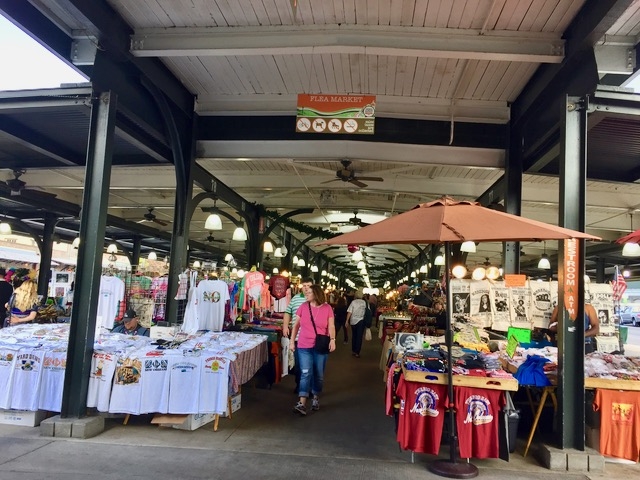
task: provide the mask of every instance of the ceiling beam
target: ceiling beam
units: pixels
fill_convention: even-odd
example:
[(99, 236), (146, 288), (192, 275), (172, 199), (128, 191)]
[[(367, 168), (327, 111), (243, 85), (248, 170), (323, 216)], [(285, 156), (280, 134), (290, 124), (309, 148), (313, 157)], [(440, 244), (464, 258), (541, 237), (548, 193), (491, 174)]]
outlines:
[(564, 42), (559, 35), (538, 33), (534, 35), (516, 31), (488, 31), (438, 28), (342, 25), (318, 25), (240, 27), (145, 29), (138, 30), (131, 37), (131, 53), (138, 57), (283, 55), (334, 54), (359, 54), (400, 57), (471, 59), (475, 60), (535, 63), (561, 63), (564, 55)]

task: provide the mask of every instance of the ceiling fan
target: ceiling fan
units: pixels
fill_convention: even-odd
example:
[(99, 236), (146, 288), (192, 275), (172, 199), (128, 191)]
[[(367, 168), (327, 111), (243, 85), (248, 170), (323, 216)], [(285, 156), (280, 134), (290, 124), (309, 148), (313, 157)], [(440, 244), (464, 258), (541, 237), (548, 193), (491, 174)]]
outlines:
[(341, 181), (350, 183), (357, 186), (361, 188), (367, 187), (367, 184), (363, 183), (362, 180), (367, 181), (384, 181), (384, 179), (380, 177), (375, 177), (357, 176), (353, 168), (351, 168), (351, 160), (345, 159), (341, 160), (342, 167), (336, 171), (336, 178), (328, 181), (322, 182), (324, 184), (337, 181)]
[(371, 224), (364, 222), (361, 218), (357, 217), (358, 213), (358, 210), (353, 210), (354, 216), (345, 221), (341, 222), (336, 222), (339, 224), (351, 224), (359, 227), (363, 226), (367, 226)]
[(217, 239), (214, 237), (212, 232), (209, 232), (209, 235), (204, 239), (208, 242), (211, 243), (215, 242), (220, 243), (226, 243), (226, 241), (222, 239)]
[(144, 218), (136, 223), (140, 223), (151, 222), (156, 223), (162, 226), (167, 226), (168, 222), (161, 220), (157, 219), (155, 214), (153, 213), (154, 207), (147, 207), (148, 212), (143, 215)]

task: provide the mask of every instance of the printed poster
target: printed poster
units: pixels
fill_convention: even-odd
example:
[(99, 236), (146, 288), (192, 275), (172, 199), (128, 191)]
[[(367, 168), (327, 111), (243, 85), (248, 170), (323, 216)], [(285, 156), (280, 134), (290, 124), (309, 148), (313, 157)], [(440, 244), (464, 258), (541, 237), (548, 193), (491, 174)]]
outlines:
[(550, 322), (551, 315), (553, 310), (551, 291), (551, 285), (549, 281), (545, 281), (541, 282), (537, 281), (530, 282), (531, 290), (531, 303), (530, 318), (534, 327), (541, 328), (547, 328)]
[(471, 325), (481, 328), (487, 328), (491, 327), (493, 323), (492, 306), (490, 292), (490, 282), (486, 280), (479, 281), (471, 280), (470, 283), (470, 309)]
[[(595, 309), (598, 315), (600, 326), (600, 335), (615, 334), (615, 323), (613, 317), (613, 308), (614, 304), (613, 299), (613, 290), (611, 284), (589, 284), (590, 303)], [(588, 302), (587, 293), (585, 293), (585, 302)]]
[(452, 279), (450, 283), (451, 287), (451, 296), (452, 300), (451, 311), (451, 315), (452, 321), (456, 322), (469, 323), (470, 317), (470, 286), (468, 281), (457, 279)]
[(525, 287), (512, 287), (509, 289), (510, 295), (510, 310), (511, 326), (522, 328), (527, 328), (531, 329), (530, 311), (531, 309), (531, 293), (528, 285)]
[(490, 292), (492, 303), (494, 309), (493, 316), (493, 321), (492, 328), (497, 331), (501, 331), (506, 332), (511, 324), (510, 315), (510, 301), (509, 288), (505, 287), (504, 281), (493, 282)]

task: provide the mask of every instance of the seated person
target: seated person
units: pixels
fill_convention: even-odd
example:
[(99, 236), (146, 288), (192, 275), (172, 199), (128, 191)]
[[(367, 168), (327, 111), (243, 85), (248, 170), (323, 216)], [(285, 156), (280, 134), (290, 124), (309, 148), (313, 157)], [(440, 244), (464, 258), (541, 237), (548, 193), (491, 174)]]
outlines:
[(144, 336), (150, 337), (150, 330), (138, 324), (138, 317), (136, 313), (133, 309), (128, 309), (125, 313), (121, 324), (112, 329), (112, 333), (119, 333), (129, 335)]
[(436, 320), (436, 329), (441, 330), (445, 330), (447, 327), (447, 314), (445, 309), (444, 304), (441, 300), (436, 300), (438, 301), (434, 301), (433, 308), (434, 311), (433, 314)]
[(409, 310), (414, 305), (425, 307), (431, 307), (433, 303), (433, 289), (430, 288), (428, 283), (423, 283), (420, 292), (415, 296), (413, 298), (409, 304)]

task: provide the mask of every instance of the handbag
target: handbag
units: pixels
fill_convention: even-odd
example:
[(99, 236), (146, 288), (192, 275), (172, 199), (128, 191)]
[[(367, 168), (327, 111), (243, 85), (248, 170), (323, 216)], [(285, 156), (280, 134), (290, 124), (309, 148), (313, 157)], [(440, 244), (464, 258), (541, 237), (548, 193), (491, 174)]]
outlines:
[(310, 303), (308, 301), (307, 303), (309, 310), (311, 320), (316, 336), (314, 347), (315, 351), (321, 354), (326, 354), (330, 353), (329, 346), (331, 340), (329, 335), (318, 334), (314, 320), (312, 312)]
[(15, 298), (15, 294), (12, 293), (8, 302), (7, 301), (8, 304), (5, 317), (3, 320), (3, 328), (6, 328), (10, 326), (11, 318), (12, 313), (11, 313), (14, 306)]

